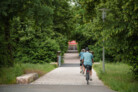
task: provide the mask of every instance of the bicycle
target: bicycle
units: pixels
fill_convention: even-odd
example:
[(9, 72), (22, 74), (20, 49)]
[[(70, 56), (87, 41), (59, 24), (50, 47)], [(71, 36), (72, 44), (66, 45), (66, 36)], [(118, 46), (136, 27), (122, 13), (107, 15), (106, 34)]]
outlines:
[(91, 66), (87, 65), (86, 65), (86, 77), (87, 85), (89, 85), (90, 73), (89, 75), (90, 69)]

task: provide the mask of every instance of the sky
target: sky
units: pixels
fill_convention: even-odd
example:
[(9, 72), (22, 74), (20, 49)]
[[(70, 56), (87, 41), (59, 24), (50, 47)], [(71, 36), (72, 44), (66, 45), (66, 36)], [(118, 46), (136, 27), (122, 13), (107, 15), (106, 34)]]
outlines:
[(73, 7), (75, 4), (76, 3), (72, 1), (72, 0), (69, 2)]

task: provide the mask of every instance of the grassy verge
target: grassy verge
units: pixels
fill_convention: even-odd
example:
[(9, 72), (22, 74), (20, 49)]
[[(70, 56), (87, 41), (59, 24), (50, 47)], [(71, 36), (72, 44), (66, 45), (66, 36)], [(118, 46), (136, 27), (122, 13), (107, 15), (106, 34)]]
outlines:
[(39, 76), (41, 76), (57, 67), (56, 65), (46, 64), (48, 63), (42, 64), (30, 64), (26, 63), (28, 64), (19, 64), (21, 65), (17, 64), (13, 66), (15, 67), (5, 68), (0, 68), (0, 84), (15, 84), (16, 82), (16, 77), (21, 75), (27, 73), (35, 72), (39, 74)]
[(106, 85), (112, 89), (119, 92), (138, 92), (138, 81), (134, 80), (133, 75), (131, 72), (131, 67), (129, 65), (121, 63), (106, 63), (105, 65), (106, 69), (105, 67), (106, 72), (104, 74), (102, 71), (102, 63), (100, 64), (96, 64), (95, 63), (94, 68), (96, 71), (98, 76), (104, 83)]

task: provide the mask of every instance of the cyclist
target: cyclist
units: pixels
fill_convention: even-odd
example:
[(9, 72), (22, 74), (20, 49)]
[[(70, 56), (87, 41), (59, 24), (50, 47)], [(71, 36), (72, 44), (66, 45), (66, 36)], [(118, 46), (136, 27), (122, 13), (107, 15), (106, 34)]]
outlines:
[(82, 60), (83, 58), (83, 54), (85, 53), (85, 49), (82, 49), (79, 55), (80, 57), (80, 73), (84, 72), (82, 70), (84, 69), (82, 68), (83, 64)]
[(94, 63), (93, 59), (93, 55), (89, 52), (89, 48), (87, 46), (85, 50), (86, 51), (83, 55), (83, 60), (82, 60), (84, 63), (85, 68), (84, 67), (84, 71), (85, 73), (85, 69), (87, 65), (91, 66), (90, 67), (89, 71), (90, 69), (90, 79), (92, 82), (92, 63)]

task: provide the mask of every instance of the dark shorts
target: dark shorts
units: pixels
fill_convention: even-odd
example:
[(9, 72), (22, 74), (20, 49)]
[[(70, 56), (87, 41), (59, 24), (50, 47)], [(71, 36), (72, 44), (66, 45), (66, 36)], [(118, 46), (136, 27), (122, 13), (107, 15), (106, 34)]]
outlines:
[[(89, 69), (90, 70), (92, 70), (92, 66), (88, 65), (90, 66)], [(84, 65), (84, 66), (86, 70), (87, 65)]]

